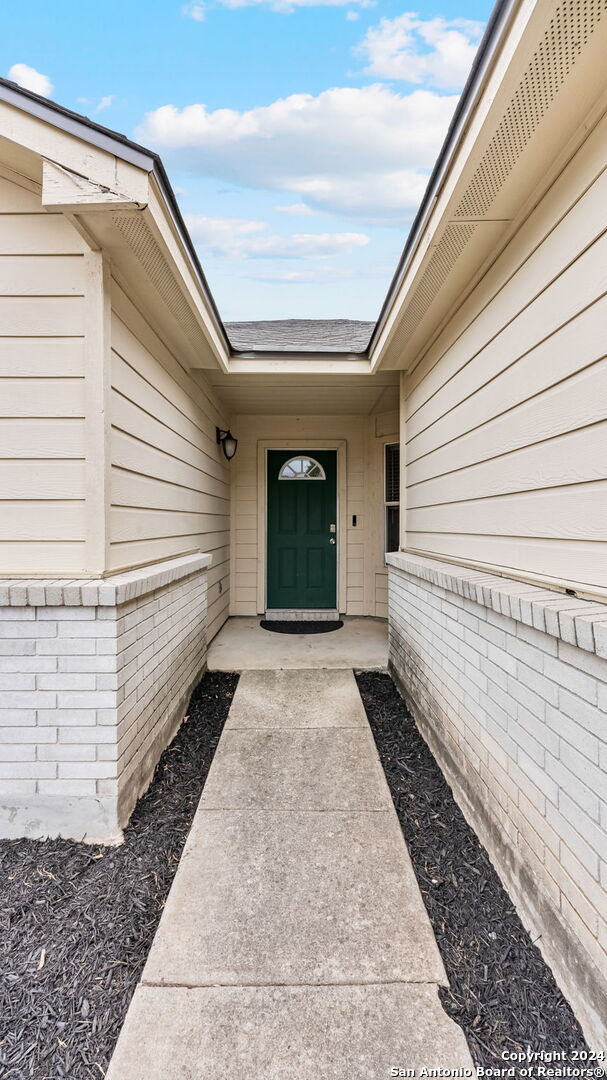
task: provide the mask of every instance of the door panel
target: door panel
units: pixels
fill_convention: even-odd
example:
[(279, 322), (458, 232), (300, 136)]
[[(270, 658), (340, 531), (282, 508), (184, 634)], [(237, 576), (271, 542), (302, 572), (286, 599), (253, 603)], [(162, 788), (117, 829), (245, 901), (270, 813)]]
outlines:
[[(267, 608), (321, 609), (337, 607), (337, 541), (337, 532), (331, 532), (331, 525), (337, 526), (337, 451), (275, 451), (271, 450), (267, 456)], [(324, 475), (322, 479), (279, 479), (281, 471), (286, 463), (299, 458), (309, 458), (321, 465)], [(303, 475), (297, 466), (286, 471), (290, 475)]]
[(297, 532), (297, 507), (296, 492), (291, 489), (291, 485), (289, 485), (289, 489), (282, 492), (278, 507), (278, 530), (283, 535), (295, 535)]
[(307, 530), (309, 535), (318, 535), (323, 533), (324, 518), (323, 509), (324, 511), (323, 501), (318, 496), (318, 486), (327, 482), (321, 480), (320, 481), (296, 482), (305, 489), (306, 503), (306, 518)]
[(319, 548), (309, 548), (307, 552), (307, 563), (306, 588), (318, 588), (322, 587), (323, 577), (323, 556), (324, 552)]

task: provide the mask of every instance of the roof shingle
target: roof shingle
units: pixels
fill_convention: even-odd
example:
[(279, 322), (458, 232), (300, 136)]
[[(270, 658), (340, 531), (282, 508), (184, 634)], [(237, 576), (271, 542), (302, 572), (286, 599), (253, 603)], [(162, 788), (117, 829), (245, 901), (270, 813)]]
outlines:
[(263, 351), (341, 352), (362, 353), (367, 349), (375, 322), (344, 319), (288, 319), (281, 320), (247, 321), (228, 322), (224, 324), (233, 349), (237, 351)]

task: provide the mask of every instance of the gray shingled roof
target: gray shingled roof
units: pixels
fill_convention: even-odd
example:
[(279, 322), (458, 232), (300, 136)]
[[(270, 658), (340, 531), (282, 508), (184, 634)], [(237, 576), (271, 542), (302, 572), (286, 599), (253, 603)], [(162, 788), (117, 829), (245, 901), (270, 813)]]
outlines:
[(289, 319), (281, 320), (228, 322), (224, 324), (233, 349), (237, 351), (280, 351), (347, 352), (362, 353), (367, 348), (375, 322), (343, 319)]

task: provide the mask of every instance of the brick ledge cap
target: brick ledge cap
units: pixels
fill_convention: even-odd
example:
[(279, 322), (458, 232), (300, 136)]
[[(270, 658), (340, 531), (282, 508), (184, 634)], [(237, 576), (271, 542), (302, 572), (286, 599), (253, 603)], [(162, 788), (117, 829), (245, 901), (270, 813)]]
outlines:
[(555, 590), (551, 590), (480, 570), (402, 552), (393, 552), (386, 555), (387, 566), (427, 581), (512, 619), (573, 645), (607, 659), (607, 604), (576, 598)]
[(108, 606), (117, 606), (204, 570), (212, 564), (212, 555), (200, 552), (157, 562), (143, 567), (118, 573), (105, 578), (59, 579), (0, 579), (0, 606), (16, 607), (33, 606), (83, 606), (87, 607)]

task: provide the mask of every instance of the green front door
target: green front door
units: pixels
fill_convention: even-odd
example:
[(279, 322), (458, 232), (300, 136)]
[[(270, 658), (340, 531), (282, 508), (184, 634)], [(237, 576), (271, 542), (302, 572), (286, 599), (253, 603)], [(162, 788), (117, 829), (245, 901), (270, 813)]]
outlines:
[(336, 451), (316, 451), (270, 450), (267, 456), (267, 608), (272, 609), (334, 609), (337, 605), (336, 587), (337, 553), (337, 474)]

